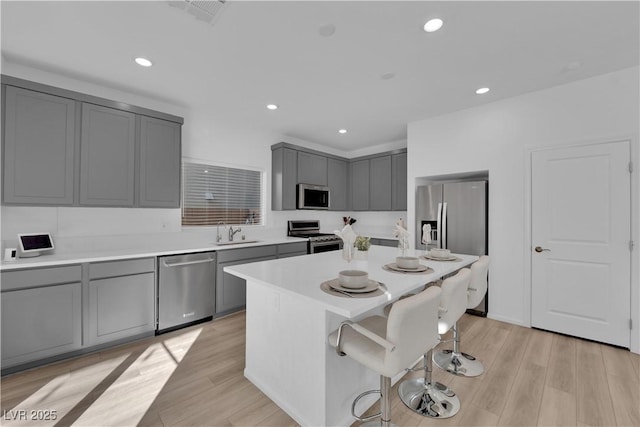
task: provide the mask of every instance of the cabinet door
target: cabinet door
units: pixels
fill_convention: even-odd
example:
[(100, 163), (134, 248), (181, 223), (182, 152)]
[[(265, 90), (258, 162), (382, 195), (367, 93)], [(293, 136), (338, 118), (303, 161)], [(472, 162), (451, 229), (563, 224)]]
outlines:
[(315, 185), (327, 186), (327, 157), (300, 151), (297, 156), (298, 160), (298, 183), (312, 184)]
[(141, 121), (140, 148), (139, 175), (139, 207), (157, 207), (176, 208), (180, 206), (181, 136), (181, 125), (173, 122), (142, 116)]
[(229, 313), (243, 308), (246, 304), (246, 281), (236, 276), (224, 272), (224, 267), (240, 264), (276, 259), (276, 256), (267, 256), (269, 257), (255, 258), (222, 263), (218, 263), (216, 277), (216, 316)]
[(31, 91), (6, 85), (6, 100), (4, 114), (4, 175), (3, 198), (5, 203), (60, 205), (73, 205), (75, 121), (75, 101), (68, 99)]
[(392, 190), (391, 181), (391, 156), (376, 157), (370, 160), (370, 210), (377, 211), (391, 211), (391, 194)]
[(344, 211), (348, 209), (347, 203), (348, 185), (348, 172), (347, 162), (341, 160), (329, 158), (327, 161), (328, 173), (328, 186), (330, 189), (330, 210), (337, 211)]
[(81, 282), (4, 292), (1, 297), (2, 318), (2, 363), (3, 367), (15, 365), (79, 349), (82, 345), (82, 315)]
[(272, 151), (272, 210), (292, 210), (296, 209), (296, 195), (297, 173), (297, 151), (287, 148), (279, 148)]
[(93, 280), (89, 281), (89, 344), (94, 345), (132, 336), (155, 330), (155, 273), (144, 273), (134, 275)]
[(80, 205), (117, 206), (133, 206), (134, 200), (135, 136), (135, 115), (127, 112), (85, 103), (82, 107), (81, 154)]
[(407, 156), (406, 152), (401, 154), (396, 154), (392, 155), (392, 210), (396, 210), (407, 211)]
[(357, 211), (364, 211), (369, 210), (370, 198), (369, 190), (370, 188), (370, 177), (369, 179), (370, 164), (370, 160), (361, 160), (359, 161), (355, 161), (351, 163), (351, 194), (352, 210)]

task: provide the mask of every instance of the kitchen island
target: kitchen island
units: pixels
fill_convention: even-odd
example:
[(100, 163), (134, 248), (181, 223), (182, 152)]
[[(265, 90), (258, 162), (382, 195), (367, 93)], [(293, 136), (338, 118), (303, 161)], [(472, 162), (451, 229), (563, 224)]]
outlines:
[[(370, 315), (382, 313), (384, 306), (408, 293), (421, 290), (425, 284), (470, 264), (476, 260), (477, 256), (457, 255), (457, 261), (432, 261), (421, 259), (423, 265), (431, 267), (433, 271), (426, 274), (410, 274), (387, 271), (382, 266), (394, 262), (398, 252), (396, 248), (372, 246), (366, 261), (343, 261), (342, 251), (336, 251), (228, 267), (224, 271), (247, 280), (246, 321), (246, 347), (245, 376), (302, 426), (346, 426), (355, 421), (351, 415), (351, 403), (356, 396), (366, 390), (379, 388), (379, 376), (348, 357), (339, 357), (333, 348), (328, 345), (328, 336), (344, 319), (357, 320)], [(334, 293), (327, 293), (320, 288), (321, 283), (337, 278), (338, 272), (347, 269), (356, 269), (368, 271), (370, 279), (383, 283), (383, 293), (367, 298), (351, 298)], [(424, 251), (409, 251), (408, 255), (423, 255)]]

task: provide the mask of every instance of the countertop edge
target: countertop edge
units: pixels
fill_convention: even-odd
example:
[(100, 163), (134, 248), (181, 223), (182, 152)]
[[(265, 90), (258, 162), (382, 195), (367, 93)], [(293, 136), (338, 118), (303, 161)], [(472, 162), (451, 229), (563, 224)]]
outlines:
[(303, 242), (307, 239), (292, 237), (284, 237), (280, 238), (268, 238), (252, 243), (244, 243), (206, 246), (199, 244), (192, 247), (181, 247), (177, 249), (153, 250), (138, 250), (117, 249), (118, 254), (107, 253), (113, 251), (95, 251), (93, 255), (90, 252), (86, 254), (72, 253), (45, 255), (35, 258), (25, 258), (14, 261), (3, 261), (0, 264), (0, 272), (26, 269), (90, 263), (146, 258), (151, 257), (175, 255), (190, 253), (209, 252), (217, 252), (235, 249), (255, 247)]

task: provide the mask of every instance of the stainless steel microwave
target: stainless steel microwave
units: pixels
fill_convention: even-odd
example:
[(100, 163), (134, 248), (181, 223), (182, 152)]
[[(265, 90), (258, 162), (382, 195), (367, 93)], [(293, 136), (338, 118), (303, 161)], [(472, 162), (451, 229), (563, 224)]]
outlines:
[(306, 184), (297, 184), (297, 209), (304, 209), (325, 210), (329, 209), (330, 203), (330, 192), (329, 187)]

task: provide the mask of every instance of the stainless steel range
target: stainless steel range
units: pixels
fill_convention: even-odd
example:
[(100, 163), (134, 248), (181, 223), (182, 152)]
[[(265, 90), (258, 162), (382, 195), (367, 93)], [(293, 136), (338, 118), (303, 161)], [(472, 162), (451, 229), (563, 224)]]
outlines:
[(288, 236), (306, 238), (308, 238), (308, 247), (307, 252), (311, 254), (343, 249), (343, 242), (339, 237), (331, 233), (320, 233), (320, 225), (319, 220), (299, 220), (297, 221), (288, 221)]

